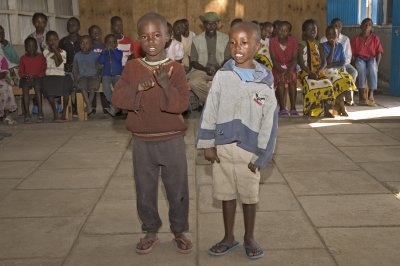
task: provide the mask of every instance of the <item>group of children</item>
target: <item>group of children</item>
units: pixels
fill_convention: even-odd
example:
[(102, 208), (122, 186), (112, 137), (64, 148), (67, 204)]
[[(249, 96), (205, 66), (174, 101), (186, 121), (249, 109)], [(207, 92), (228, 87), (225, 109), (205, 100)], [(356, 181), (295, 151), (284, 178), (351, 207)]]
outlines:
[[(184, 64), (177, 57), (182, 55), (177, 52), (182, 46), (171, 41), (171, 28), (164, 17), (156, 13), (147, 13), (137, 21), (138, 41), (133, 42), (123, 34), (122, 20), (118, 17), (111, 18), (112, 34), (106, 36), (104, 46), (101, 41), (101, 29), (96, 26), (90, 27), (88, 36), (78, 36), (80, 21), (72, 17), (67, 24), (69, 35), (60, 41), (55, 31), (44, 32), (45, 27), (40, 26), (39, 18), (46, 23), (47, 19), (44, 15), (35, 16), (33, 21), (37, 31), (25, 41), (26, 54), (21, 58), (21, 86), (26, 91), (33, 87), (39, 96), (41, 91), (48, 98), (54, 113), (54, 119), (58, 120), (55, 97), (62, 96), (64, 105), (61, 120), (65, 119), (65, 107), (74, 86), (83, 92), (88, 114), (95, 112), (92, 103), (101, 75), (105, 97), (110, 104), (108, 110), (112, 113), (119, 109), (128, 110), (126, 123), (133, 136), (133, 161), (138, 213), (145, 236), (136, 244), (136, 253), (147, 255), (159, 241), (157, 234), (162, 222), (157, 209), (158, 179), (160, 174), (165, 187), (169, 206), (169, 220), (176, 251), (187, 254), (192, 251), (192, 242), (185, 234), (188, 230), (189, 199), (187, 165), (184, 138), (186, 127), (182, 114), (187, 109), (189, 101), (189, 91)], [(246, 256), (251, 259), (264, 257), (264, 250), (255, 239), (254, 233), (256, 209), (259, 198), (260, 169), (271, 160), (275, 146), (278, 119), (277, 98), (280, 106), (279, 114), (286, 115), (281, 92), (288, 83), (291, 102), (290, 115), (298, 115), (294, 105), (297, 75), (296, 64), (300, 63), (300, 75), (304, 90), (304, 115), (316, 116), (323, 112), (326, 116), (332, 115), (330, 104), (339, 115), (347, 115), (342, 103), (348, 97), (346, 93), (354, 89), (352, 78), (345, 70), (345, 59), (342, 46), (337, 43), (338, 32), (334, 24), (326, 29), (326, 42), (319, 44), (317, 40), (317, 26), (315, 20), (308, 20), (303, 23), (303, 41), (299, 45), (290, 34), (291, 24), (286, 21), (279, 22), (274, 30), (269, 23), (261, 24), (261, 31), (257, 23), (238, 21), (229, 30), (229, 49), (231, 57), (215, 74), (202, 114), (196, 147), (203, 150), (205, 159), (212, 163), (213, 181), (213, 197), (222, 201), (224, 226), (224, 237), (208, 250), (209, 255), (222, 256), (240, 246), (234, 235), (234, 224), (237, 198), (242, 202), (245, 232), (243, 239), (243, 246)], [(356, 66), (373, 64), (370, 56), (377, 56), (364, 43), (373, 42), (377, 51), (382, 52), (377, 37), (371, 36), (372, 27), (368, 21), (363, 21), (361, 39), (354, 41), (353, 57), (357, 57)], [(171, 26), (181, 34), (181, 39), (188, 38), (185, 22)], [(262, 56), (257, 56), (263, 48), (270, 52), (271, 73)], [(29, 99), (24, 98), (25, 117), (29, 119)], [(36, 97), (39, 110), (38, 120), (42, 118), (40, 97)], [(174, 58), (169, 58), (167, 47), (173, 47)], [(111, 94), (111, 84), (116, 87)], [(0, 42), (4, 39), (0, 30)], [(261, 64), (253, 59), (259, 57)], [(277, 87), (277, 97), (273, 86)], [(370, 83), (370, 90), (375, 89)]]

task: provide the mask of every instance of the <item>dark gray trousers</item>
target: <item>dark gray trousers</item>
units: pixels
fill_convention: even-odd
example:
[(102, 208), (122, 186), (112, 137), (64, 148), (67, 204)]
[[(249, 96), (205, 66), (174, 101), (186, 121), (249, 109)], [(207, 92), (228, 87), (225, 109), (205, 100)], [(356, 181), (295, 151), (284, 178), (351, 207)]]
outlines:
[(158, 211), (158, 180), (159, 174), (161, 171), (161, 176), (166, 192), (169, 205), (169, 219), (171, 231), (175, 234), (183, 233), (188, 230), (188, 216), (189, 206), (188, 183), (187, 166), (185, 146), (183, 136), (169, 140), (159, 141), (143, 141), (135, 139), (133, 145), (133, 154), (134, 176), (136, 187), (138, 215), (142, 223), (142, 231), (156, 233), (162, 224)]

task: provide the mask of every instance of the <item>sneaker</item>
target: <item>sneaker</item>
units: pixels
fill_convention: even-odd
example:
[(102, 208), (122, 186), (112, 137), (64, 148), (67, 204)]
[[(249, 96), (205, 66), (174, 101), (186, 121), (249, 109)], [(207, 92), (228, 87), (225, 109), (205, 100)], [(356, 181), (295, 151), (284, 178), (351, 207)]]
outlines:
[(108, 108), (104, 108), (107, 112), (107, 113), (113, 117), (117, 116), (116, 115), (115, 109), (112, 107)]
[(62, 109), (63, 109), (61, 105), (58, 103), (56, 103), (56, 110), (58, 113), (62, 113)]
[(37, 105), (33, 105), (32, 110), (32, 114), (38, 114), (39, 113), (38, 108), (38, 106)]

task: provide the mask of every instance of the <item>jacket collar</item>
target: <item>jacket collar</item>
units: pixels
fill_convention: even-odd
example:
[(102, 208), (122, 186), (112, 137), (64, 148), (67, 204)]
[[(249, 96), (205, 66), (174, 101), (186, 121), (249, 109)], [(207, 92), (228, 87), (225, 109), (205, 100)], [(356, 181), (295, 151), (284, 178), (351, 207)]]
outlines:
[[(273, 81), (272, 75), (271, 71), (261, 64), (259, 63), (255, 60), (252, 61), (255, 65), (254, 82), (260, 83), (264, 83), (270, 86), (272, 85)], [(220, 70), (223, 71), (234, 71), (233, 68), (235, 62), (233, 59), (229, 59), (223, 66)]]

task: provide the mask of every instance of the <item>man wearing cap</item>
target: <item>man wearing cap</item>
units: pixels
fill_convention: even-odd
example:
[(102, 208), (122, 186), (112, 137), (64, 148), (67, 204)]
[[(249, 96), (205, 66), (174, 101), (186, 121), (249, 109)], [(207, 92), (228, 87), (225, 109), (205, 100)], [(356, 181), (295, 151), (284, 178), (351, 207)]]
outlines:
[(221, 32), (217, 31), (220, 20), (219, 16), (214, 12), (208, 12), (199, 17), (203, 23), (205, 31), (193, 38), (191, 49), (190, 58), (191, 64), (193, 69), (188, 75), (189, 86), (199, 99), (199, 105), (203, 107), (209, 90), (209, 83), (212, 79), (216, 71), (221, 67), (224, 62), (230, 58), (230, 54), (228, 45), (229, 41), (228, 35)]

